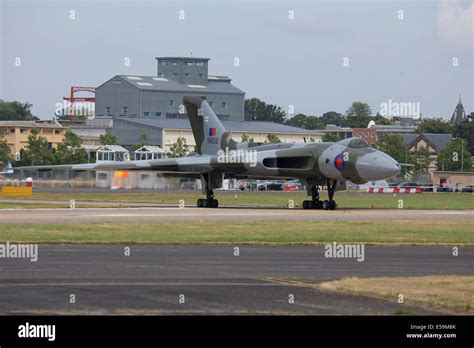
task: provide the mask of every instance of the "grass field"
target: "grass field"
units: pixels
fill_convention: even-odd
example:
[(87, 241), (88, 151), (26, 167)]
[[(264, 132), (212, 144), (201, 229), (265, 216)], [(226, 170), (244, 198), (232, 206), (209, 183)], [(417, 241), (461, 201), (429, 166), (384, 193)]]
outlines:
[[(51, 193), (35, 192), (32, 197), (0, 198), (0, 208), (23, 207), (31, 208), (36, 207), (47, 207), (52, 204), (56, 207), (68, 207), (70, 199), (74, 199), (77, 207), (86, 207), (93, 203), (97, 206), (110, 206), (110, 203), (128, 204), (133, 203), (168, 204), (178, 204), (181, 199), (189, 206), (194, 206), (198, 198), (202, 198), (201, 193), (192, 191), (174, 192), (159, 191), (155, 193), (127, 192), (91, 192)], [(407, 209), (474, 209), (474, 195), (466, 193), (438, 193), (404, 194), (395, 195), (387, 194), (348, 193), (342, 192), (336, 194), (336, 200), (339, 208), (391, 208), (398, 208), (399, 200), (403, 200), (403, 207)], [(216, 191), (216, 197), (221, 205), (277, 206), (282, 207), (288, 205), (289, 200), (294, 200), (296, 206), (300, 206), (302, 201), (308, 198), (304, 192), (222, 192)], [(324, 191), (321, 195), (321, 199), (328, 199)], [(37, 202), (29, 204), (28, 200)]]
[(399, 294), (402, 294), (404, 303), (457, 314), (474, 315), (474, 276), (470, 275), (463, 276), (457, 275), (443, 275), (441, 276), (405, 277), (361, 278), (348, 278), (336, 281), (326, 282), (315, 286), (323, 290), (336, 291), (390, 300), (396, 303)]
[(408, 224), (404, 221), (390, 221), (390, 223), (380, 221), (362, 222), (334, 221), (226, 221), (224, 225), (211, 221), (181, 222), (168, 222), (156, 223), (152, 222), (122, 223), (58, 224), (0, 224), (0, 241), (21, 242), (80, 243), (167, 243), (171, 244), (188, 243), (228, 243), (251, 244), (315, 244), (335, 242), (348, 243), (414, 245), (474, 245), (474, 233), (472, 227), (472, 220), (443, 221), (417, 220)]

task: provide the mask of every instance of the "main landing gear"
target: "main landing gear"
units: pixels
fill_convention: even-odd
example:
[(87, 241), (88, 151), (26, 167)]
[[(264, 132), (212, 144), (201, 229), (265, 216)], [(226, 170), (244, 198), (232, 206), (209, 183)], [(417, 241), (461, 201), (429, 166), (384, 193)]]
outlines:
[(308, 194), (310, 193), (312, 197), (312, 200), (307, 200), (303, 201), (303, 209), (316, 209), (331, 210), (335, 210), (336, 206), (336, 202), (333, 200), (337, 183), (337, 180), (327, 180), (328, 194), (329, 200), (319, 201), (319, 186), (315, 185), (311, 186), (311, 190)]
[(218, 200), (214, 199), (214, 195), (213, 190), (207, 190), (207, 198), (205, 199), (198, 199), (197, 202), (197, 207), (208, 208), (217, 208), (218, 206)]

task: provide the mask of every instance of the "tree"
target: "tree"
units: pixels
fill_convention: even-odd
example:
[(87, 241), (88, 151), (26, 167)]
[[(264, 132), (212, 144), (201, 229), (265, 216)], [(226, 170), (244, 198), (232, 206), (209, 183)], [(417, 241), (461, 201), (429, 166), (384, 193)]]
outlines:
[(178, 137), (176, 142), (171, 146), (170, 150), (167, 154), (168, 157), (173, 158), (182, 157), (186, 156), (189, 152), (189, 148), (184, 137)]
[(469, 151), (472, 155), (474, 152), (474, 120), (472, 121), (467, 120), (461, 124), (454, 125), (453, 136), (457, 138), (461, 138), (465, 139), (468, 143)]
[(415, 133), (430, 133), (445, 134), (449, 134), (453, 132), (453, 130), (454, 126), (447, 121), (441, 118), (434, 118), (432, 119), (425, 119), (420, 123), (415, 131)]
[(287, 120), (286, 124), (290, 126), (313, 130), (317, 129), (321, 129), (325, 128), (325, 125), (323, 121), (319, 117), (315, 116), (310, 116), (303, 114), (298, 114), (293, 117)]
[(143, 146), (148, 145), (149, 141), (148, 135), (146, 133), (142, 133), (141, 135), (140, 133), (139, 141), (141, 146)]
[(141, 133), (139, 137), (139, 143), (135, 145), (131, 146), (132, 151), (135, 151), (140, 148), (144, 146), (149, 145), (149, 139), (147, 134), (145, 133)]
[(7, 140), (3, 139), (3, 135), (1, 133), (0, 136), (0, 168), (5, 164), (12, 160), (12, 156), (10, 147), (6, 141)]
[(26, 148), (20, 150), (20, 161), (22, 165), (51, 165), (56, 163), (56, 157), (46, 138), (39, 135), (39, 130), (36, 128), (32, 128), (28, 137), (28, 144)]
[(413, 152), (412, 159), (413, 164), (415, 165), (414, 169), (414, 173), (416, 174), (423, 175), (427, 173), (428, 172), (428, 168), (432, 160), (431, 160), (429, 151), (427, 147), (421, 147), (419, 148)]
[(276, 105), (268, 104), (261, 100), (257, 98), (253, 98), (249, 99), (246, 99), (244, 103), (244, 110), (245, 116), (251, 120), (264, 121), (270, 121), (281, 124), (285, 122), (286, 115), (282, 108)]
[(468, 143), (464, 139), (456, 138), (451, 141), (440, 153), (438, 156), (436, 165), (438, 170), (449, 171), (459, 171), (462, 169), (465, 171), (472, 171), (472, 165), (471, 154), (468, 148)]
[(33, 118), (31, 111), (32, 104), (27, 103), (23, 103), (16, 101), (6, 101), (0, 100), (0, 120), (32, 120)]
[(102, 145), (112, 145), (117, 144), (118, 140), (116, 135), (115, 134), (110, 132), (106, 132), (106, 133), (100, 135), (100, 141)]
[(273, 134), (267, 134), (267, 136), (265, 142), (272, 143), (281, 143), (281, 141), (279, 137), (277, 135)]
[(386, 153), (400, 163), (407, 163), (407, 148), (404, 142), (403, 136), (396, 134), (389, 134), (384, 137), (383, 141), (377, 143), (376, 148), (381, 151)]
[(346, 112), (346, 116), (348, 117), (365, 118), (369, 117), (372, 115), (372, 111), (370, 107), (367, 103), (365, 103), (358, 101), (354, 101), (351, 106)]
[[(412, 163), (412, 156), (408, 152), (407, 146), (405, 145), (403, 136), (396, 134), (389, 134), (384, 137), (383, 141), (377, 143), (376, 146), (377, 149), (384, 152), (393, 158), (400, 163)], [(408, 170), (407, 166), (402, 166), (401, 171), (402, 175), (406, 174)]]
[(322, 140), (324, 142), (336, 142), (340, 140), (339, 136), (337, 134), (331, 133), (327, 133), (323, 135)]
[(342, 126), (343, 119), (343, 115), (334, 111), (324, 113), (321, 117), (321, 120), (325, 125), (332, 124), (339, 126)]
[(362, 102), (354, 101), (351, 106), (346, 112), (346, 118), (343, 120), (342, 125), (347, 127), (356, 128), (366, 128), (371, 120), (372, 118), (372, 111), (369, 105)]
[(243, 135), (242, 133), (241, 140), (243, 142), (254, 142), (254, 138), (253, 137), (249, 137), (248, 135), (244, 133)]
[(87, 162), (87, 152), (82, 146), (83, 141), (80, 137), (68, 129), (64, 134), (64, 138), (62, 142), (58, 144), (55, 154), (56, 154), (57, 162), (60, 164), (78, 164)]

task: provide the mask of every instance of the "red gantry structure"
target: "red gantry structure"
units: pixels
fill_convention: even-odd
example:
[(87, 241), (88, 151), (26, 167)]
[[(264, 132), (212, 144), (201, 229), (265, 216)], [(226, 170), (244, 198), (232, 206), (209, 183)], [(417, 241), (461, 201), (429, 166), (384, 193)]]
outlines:
[(94, 102), (95, 104), (95, 97), (76, 97), (73, 95), (77, 92), (89, 92), (94, 94), (95, 96), (95, 87), (88, 87), (72, 86), (70, 89), (70, 97), (64, 97), (63, 100), (68, 101), (71, 103), (70, 113), (69, 115), (70, 125), (74, 125), (74, 103), (77, 102)]

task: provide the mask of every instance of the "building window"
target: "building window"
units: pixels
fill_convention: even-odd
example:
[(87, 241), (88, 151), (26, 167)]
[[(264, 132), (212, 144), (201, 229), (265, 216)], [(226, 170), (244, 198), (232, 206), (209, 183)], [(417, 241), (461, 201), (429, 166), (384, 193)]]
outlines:
[(209, 101), (208, 103), (211, 108), (213, 108), (214, 104), (214, 102), (213, 101)]
[(27, 130), (28, 129), (22, 128), (20, 129), (20, 133), (25, 133)]
[(201, 78), (203, 78), (204, 74), (200, 73), (199, 76)]
[(13, 128), (11, 128), (10, 131), (10, 133), (15, 133), (15, 129)]
[(173, 61), (162, 61), (159, 63), (163, 66), (176, 66), (180, 63)]
[(186, 72), (185, 75), (185, 77), (187, 77), (191, 74), (187, 72)]
[(158, 77), (164, 78), (165, 76), (165, 74), (164, 73), (160, 73), (159, 72)]
[(126, 114), (128, 111), (128, 107), (127, 106), (123, 106), (122, 109), (122, 113)]
[(175, 107), (175, 104), (176, 106), (175, 100), (169, 100), (169, 106), (171, 107)]
[(227, 101), (226, 103), (225, 101), (221, 103), (221, 107), (224, 109), (227, 108)]
[(176, 113), (166, 113), (166, 118), (169, 119), (176, 119), (178, 114)]
[(108, 106), (106, 108), (106, 113), (109, 114), (111, 113), (111, 108), (112, 107)]
[(99, 174), (98, 172), (98, 180), (103, 181), (108, 179), (108, 173), (104, 173), (100, 172)]
[(178, 77), (179, 75), (179, 73), (175, 73), (177, 72), (173, 73), (174, 78), (175, 77)]
[(150, 112), (145, 112), (143, 113), (145, 117), (149, 117), (150, 116)]
[(157, 117), (161, 117), (162, 115), (162, 113), (160, 112), (155, 112), (155, 116)]
[(54, 130), (54, 134), (60, 134), (60, 130)]
[(196, 62), (196, 66), (200, 66), (201, 67), (205, 66), (205, 62)]

